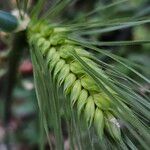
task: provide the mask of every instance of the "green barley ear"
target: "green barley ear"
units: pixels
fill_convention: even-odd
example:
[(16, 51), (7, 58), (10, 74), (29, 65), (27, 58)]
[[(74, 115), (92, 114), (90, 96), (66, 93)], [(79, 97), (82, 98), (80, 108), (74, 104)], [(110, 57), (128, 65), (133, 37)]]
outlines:
[(74, 74), (70, 73), (66, 78), (64, 82), (64, 91), (66, 95), (68, 94), (71, 88), (71, 87), (75, 81), (76, 80), (76, 76)]
[(55, 69), (54, 68), (54, 73), (53, 76), (55, 80), (57, 74), (58, 74), (65, 64), (65, 61), (62, 59), (60, 59), (57, 63)]
[(101, 73), (100, 69), (101, 70), (96, 63), (89, 58), (87, 57), (81, 57), (84, 61), (88, 63), (89, 66), (96, 70), (100, 71)]
[(65, 64), (58, 75), (57, 81), (57, 85), (59, 85), (60, 86), (68, 75), (69, 75), (69, 70), (70, 72), (69, 65), (67, 64)]
[(55, 46), (61, 44), (65, 42), (64, 35), (62, 34), (56, 33), (58, 34), (54, 34), (50, 37), (50, 41), (51, 45)]
[(85, 62), (97, 72), (101, 74), (101, 76), (102, 76), (107, 79), (109, 79), (109, 78), (106, 74), (101, 68), (102, 67), (98, 66), (99, 65), (92, 60), (92, 59), (85, 57), (81, 57)]
[[(41, 34), (40, 37), (37, 42), (37, 46), (42, 48), (43, 45), (45, 41), (45, 38), (41, 37)], [(36, 39), (35, 38), (35, 40), (36, 40)]]
[[(137, 129), (142, 132), (144, 138), (147, 139), (147, 128), (140, 122), (139, 117), (134, 114), (139, 109), (142, 111), (141, 114), (144, 114), (143, 119), (146, 115), (146, 119), (148, 118), (149, 114), (147, 110), (148, 105), (144, 104), (145, 100), (132, 90), (133, 96), (130, 92), (128, 87), (121, 84), (113, 77), (110, 78), (107, 74), (109, 74), (109, 68), (106, 73), (96, 61), (97, 59), (84, 49), (82, 46), (80, 48), (80, 41), (74, 45), (74, 41), (70, 40), (69, 36), (67, 37), (66, 33), (67, 32), (63, 33), (63, 29), (55, 27), (47, 34), (46, 32), (47, 28), (43, 27), (48, 25), (43, 23), (43, 25), (40, 25), (39, 29), (35, 29), (32, 35), (30, 32), (29, 40), (31, 45), (33, 45), (33, 50), (32, 55), (36, 54), (34, 57), (41, 55), (42, 63), (37, 62), (37, 72), (39, 66), (45, 67), (46, 73), (49, 72), (48, 77), (52, 76), (52, 78), (56, 84), (56, 87), (60, 87), (62, 84), (63, 90), (63, 94), (69, 97), (70, 109), (76, 109), (80, 120), (83, 115), (88, 126), (89, 127), (94, 126), (97, 133), (101, 140), (105, 137), (108, 137), (108, 134), (104, 135), (104, 127), (106, 130), (114, 140), (113, 141), (117, 142), (123, 140), (125, 136), (121, 137), (121, 132), (120, 125), (116, 117), (108, 111), (113, 112), (119, 116), (119, 112), (122, 117), (121, 119), (127, 123), (129, 122), (133, 129), (128, 128), (134, 132)], [(116, 59), (115, 56), (109, 54), (109, 53), (103, 51), (101, 53)], [(133, 112), (130, 109), (130, 105), (133, 109), (133, 106), (137, 106)], [(85, 45), (85, 47), (90, 48), (93, 50), (92, 46)], [(112, 66), (112, 70), (116, 73), (112, 74), (120, 76), (114, 71)], [(43, 85), (46, 83), (47, 87), (50, 83), (44, 82)], [(49, 99), (48, 103), (54, 102)], [(144, 148), (145, 143), (143, 141), (142, 145)], [(126, 116), (126, 111), (128, 112), (129, 116)], [(108, 140), (111, 138), (106, 138), (106, 142)], [(61, 120), (61, 117), (56, 121)], [(44, 28), (45, 32), (41, 30)], [(132, 103), (136, 101), (136, 104)], [(52, 110), (54, 108), (50, 106)], [(129, 107), (125, 104), (127, 103)], [(136, 122), (133, 121), (136, 119)], [(103, 61), (101, 64), (103, 65)], [(133, 70), (135, 73), (137, 72)], [(119, 85), (118, 87), (115, 85)], [(128, 100), (125, 102), (123, 101)]]
[(91, 56), (91, 54), (82, 48), (80, 47), (76, 47), (75, 50), (79, 56), (80, 54), (81, 57), (85, 57), (90, 58)]
[(101, 110), (98, 108), (97, 108), (94, 115), (94, 125), (98, 135), (101, 140), (103, 139), (104, 125), (104, 116), (102, 110)]
[(45, 55), (45, 53), (49, 50), (50, 46), (50, 42), (49, 41), (45, 41), (42, 46), (41, 49), (42, 54)]
[(41, 35), (45, 37), (46, 38), (50, 36), (52, 34), (53, 30), (51, 27), (47, 26), (43, 26), (41, 31)]
[[(36, 42), (39, 43), (39, 45), (42, 45), (43, 44), (42, 41), (41, 42), (39, 41), (39, 39), (43, 39), (43, 43), (46, 40), (43, 38), (40, 33), (33, 35), (29, 39), (30, 44), (34, 44)], [(38, 44), (37, 45), (39, 47)], [(31, 33), (30, 33), (31, 34)], [(40, 43), (39, 42), (40, 42)]]
[(50, 48), (48, 52), (46, 57), (47, 63), (47, 64), (52, 60), (53, 56), (56, 52), (56, 48), (52, 47), (53, 48)]
[(50, 70), (53, 70), (55, 66), (60, 59), (60, 56), (58, 52), (56, 52), (53, 56), (51, 60), (48, 64), (50, 68)]
[(76, 80), (71, 90), (70, 98), (71, 102), (72, 107), (73, 106), (77, 100), (80, 94), (81, 90), (81, 84), (80, 80)]
[(105, 125), (108, 132), (109, 132), (113, 139), (120, 141), (121, 140), (121, 136), (120, 125), (118, 121), (111, 113), (107, 112), (106, 111)]
[(67, 44), (69, 45), (64, 45), (60, 47), (59, 52), (61, 57), (65, 59), (73, 56), (71, 54), (70, 52), (74, 50), (74, 46)]
[(91, 126), (93, 121), (95, 110), (95, 105), (93, 99), (93, 98), (94, 97), (90, 96), (87, 98), (87, 102), (85, 106), (84, 113), (85, 119), (89, 127)]
[(102, 93), (95, 94), (93, 95), (94, 101), (98, 108), (99, 107), (100, 109), (107, 110), (110, 108), (110, 102), (109, 98), (106, 94), (102, 92)]
[(84, 107), (87, 102), (88, 94), (87, 90), (83, 89), (80, 93), (77, 103), (77, 111), (79, 118), (81, 114), (81, 113), (84, 108)]
[(90, 91), (97, 91), (98, 93), (99, 89), (99, 88), (95, 82), (90, 76), (86, 75), (85, 76), (81, 78), (81, 85), (86, 89)]
[(82, 67), (77, 61), (74, 61), (70, 63), (70, 69), (73, 73), (78, 74), (83, 74), (84, 72), (83, 68)]

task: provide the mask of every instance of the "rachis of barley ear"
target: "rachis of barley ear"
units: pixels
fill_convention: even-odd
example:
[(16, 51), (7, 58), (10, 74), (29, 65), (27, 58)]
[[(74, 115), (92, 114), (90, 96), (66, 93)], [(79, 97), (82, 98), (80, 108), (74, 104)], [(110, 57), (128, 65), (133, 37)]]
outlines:
[[(63, 86), (64, 95), (70, 95), (70, 105), (72, 108), (77, 108), (77, 112), (79, 116), (83, 115), (89, 127), (92, 125), (94, 126), (101, 140), (103, 138), (104, 128), (107, 130), (114, 139), (120, 139), (121, 137), (120, 126), (117, 120), (113, 114), (111, 114), (111, 101), (107, 95), (105, 94), (103, 90), (99, 88), (93, 78), (89, 76), (77, 60), (72, 56), (71, 52), (75, 51), (87, 64), (93, 68), (101, 73), (103, 77), (108, 78), (104, 71), (100, 68), (98, 66), (90, 57), (90, 53), (85, 50), (81, 47), (73, 44), (69, 44), (72, 42), (67, 42), (67, 36), (65, 32), (66, 30), (62, 28), (60, 29), (51, 28), (47, 24), (43, 24), (39, 25), (36, 25), (30, 29), (29, 36), (30, 45), (34, 45), (42, 54), (44, 59), (46, 59), (47, 65), (57, 86)], [(110, 88), (106, 86), (107, 90)], [(113, 92), (112, 90), (112, 94), (116, 94)]]

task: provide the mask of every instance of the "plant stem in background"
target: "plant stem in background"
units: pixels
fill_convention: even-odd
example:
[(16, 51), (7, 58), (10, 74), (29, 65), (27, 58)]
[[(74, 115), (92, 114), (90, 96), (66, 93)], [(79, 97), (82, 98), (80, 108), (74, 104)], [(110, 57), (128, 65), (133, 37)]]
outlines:
[(19, 63), (24, 46), (26, 42), (25, 41), (25, 32), (23, 31), (16, 33), (13, 36), (12, 45), (12, 49), (10, 53), (8, 68), (7, 80), (6, 87), (6, 93), (5, 106), (5, 110), (4, 119), (6, 130), (6, 136), (5, 141), (7, 148), (7, 150), (9, 150), (11, 149), (10, 142), (10, 124), (11, 114), (12, 96), (13, 90), (15, 86), (16, 82), (17, 75), (17, 71)]

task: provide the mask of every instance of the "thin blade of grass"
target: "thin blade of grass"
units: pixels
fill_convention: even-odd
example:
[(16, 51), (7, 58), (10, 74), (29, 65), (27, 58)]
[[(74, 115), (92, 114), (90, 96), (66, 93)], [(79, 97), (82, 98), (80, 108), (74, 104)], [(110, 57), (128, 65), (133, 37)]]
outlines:
[(137, 26), (148, 23), (150, 23), (150, 21), (148, 18), (147, 20), (137, 21), (128, 23), (128, 22), (122, 25), (115, 26), (103, 28), (104, 29), (94, 29), (90, 31), (85, 31), (77, 32), (81, 35), (90, 35), (93, 34), (91, 35), (96, 34), (100, 34), (110, 32), (117, 30), (121, 30), (127, 28)]
[(58, 3), (55, 7), (54, 5), (53, 9), (49, 9), (44, 15), (43, 17), (42, 15), (42, 19), (47, 19), (45, 18), (52, 19), (54, 17), (56, 17), (59, 13), (60, 15), (60, 12), (72, 1), (70, 0), (62, 0), (64, 1), (60, 1), (60, 3)]
[[(56, 139), (56, 147), (59, 149), (63, 149), (63, 145), (61, 128), (60, 115), (58, 101), (57, 96), (57, 92), (53, 89), (55, 89), (52, 84), (52, 80), (51, 76), (48, 71), (48, 69), (45, 62), (44, 61), (41, 54), (40, 54), (38, 49), (34, 49), (34, 54), (33, 53), (30, 55), (36, 55), (31, 57), (36, 57), (37, 61), (36, 62), (37, 62), (34, 66), (35, 73), (34, 74), (35, 80), (35, 84), (38, 101), (41, 114), (43, 121), (43, 125), (45, 129), (46, 135), (47, 133), (47, 137), (49, 140), (49, 135), (48, 122), (50, 121), (52, 126), (54, 130), (54, 134)], [(31, 60), (35, 63), (34, 59)], [(50, 147), (51, 147), (51, 143), (49, 142)]]
[[(115, 91), (124, 99), (126, 99), (126, 97), (124, 97), (120, 91), (119, 92), (117, 88), (108, 81), (97, 72), (95, 71), (84, 62), (77, 54), (73, 53), (72, 55), (78, 60), (87, 72), (96, 82), (97, 83), (101, 86), (101, 87), (108, 95), (113, 101), (115, 103), (115, 107), (118, 106), (122, 111), (122, 112), (126, 113), (126, 114), (122, 115), (122, 119), (123, 118), (127, 121), (129, 121), (127, 122), (133, 125), (133, 127), (134, 127), (138, 129), (142, 132), (142, 136), (144, 136), (146, 140), (150, 138), (149, 132), (147, 128), (143, 126), (136, 117), (136, 116), (132, 114), (128, 114), (127, 116), (127, 113), (128, 111), (123, 107), (122, 106), (120, 102), (108, 91), (100, 81), (101, 80), (107, 85)], [(138, 141), (145, 147), (147, 147), (145, 141), (144, 141), (140, 138), (141, 139), (137, 138)], [(100, 78), (100, 80), (97, 79)], [(120, 111), (119, 114), (120, 116)]]
[(47, 1), (45, 0), (38, 0), (37, 4), (36, 4), (30, 13), (31, 14), (31, 18), (36, 19), (37, 19), (43, 7), (45, 2)]
[(140, 73), (130, 66), (131, 65), (130, 61), (128, 61), (124, 59), (123, 58), (116, 55), (112, 54), (111, 53), (106, 51), (90, 45), (88, 44), (82, 44), (81, 42), (77, 42), (78, 44), (84, 47), (89, 48), (96, 51), (101, 53), (111, 58), (122, 65), (126, 68), (128, 69), (137, 75), (142, 79), (146, 81), (148, 83), (150, 83), (150, 80)]

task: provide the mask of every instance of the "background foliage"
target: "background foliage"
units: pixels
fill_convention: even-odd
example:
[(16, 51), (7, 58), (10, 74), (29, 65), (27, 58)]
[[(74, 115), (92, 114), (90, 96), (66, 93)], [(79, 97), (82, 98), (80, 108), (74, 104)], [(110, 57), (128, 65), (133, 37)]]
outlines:
[[(149, 23), (138, 26), (133, 26), (129, 23), (129, 27), (124, 29), (121, 25), (121, 30), (107, 29), (112, 32), (98, 31), (97, 27), (101, 28), (106, 25), (114, 24), (114, 27), (121, 24), (117, 22), (131, 21), (137, 21), (136, 18), (141, 18), (138, 20), (149, 19), (150, 9), (150, 4), (148, 0), (136, 0), (128, 1), (125, 3), (121, 3), (116, 5), (116, 1), (110, 0), (85, 0), (87, 1), (77, 0), (72, 3), (69, 8), (64, 9), (59, 16), (55, 17), (59, 11), (63, 8), (63, 3), (52, 9), (48, 8), (56, 1), (49, 1), (43, 6), (42, 11), (39, 15), (49, 19), (57, 23), (61, 23), (66, 22), (71, 25), (67, 28), (76, 31), (69, 37), (74, 40), (80, 40), (79, 38), (85, 42), (82, 37), (87, 39), (89, 43), (95, 45), (99, 48), (109, 51), (128, 60), (127, 64), (131, 61), (135, 62), (139, 65), (133, 67), (141, 73), (141, 74), (148, 78), (150, 77), (150, 44), (146, 44), (150, 40), (150, 36), (148, 33), (150, 29)], [(9, 122), (10, 126), (10, 145), (16, 149), (37, 149), (42, 142), (48, 150), (47, 140), (42, 138), (39, 120), (41, 118), (37, 104), (33, 81), (32, 67), (29, 53), (29, 49), (26, 45), (22, 50), (21, 59), (17, 72), (17, 76), (16, 85), (13, 91), (13, 97), (11, 105), (9, 107), (11, 110), (11, 114)], [(4, 140), (7, 133), (4, 122), (5, 118), (5, 95), (7, 84), (7, 78), (9, 57), (9, 53), (11, 50), (11, 37), (12, 35), (1, 32), (0, 35), (0, 149), (5, 147)], [(108, 64), (108, 63), (116, 67), (121, 72), (130, 77), (142, 85), (140, 86), (133, 86), (134, 90), (141, 95), (146, 96), (149, 100), (149, 95), (150, 85), (129, 69), (111, 59), (107, 56), (93, 51), (97, 58)], [(0, 9), (7, 10), (9, 11), (16, 8), (16, 2), (9, 0), (0, 2)], [(63, 136), (67, 150), (68, 144), (68, 137), (66, 124), (62, 122)], [(53, 145), (55, 145), (55, 139), (51, 131), (49, 134)], [(138, 42), (129, 42), (117, 43), (117, 41), (130, 41), (131, 39)], [(112, 70), (108, 69), (107, 72), (110, 76), (113, 75)], [(29, 5), (33, 6), (37, 1), (31, 1)], [(30, 12), (32, 7), (29, 7), (28, 12)], [(76, 36), (76, 33), (80, 34), (80, 37)], [(57, 95), (62, 99), (63, 95)], [(89, 15), (90, 10), (94, 10)], [(112, 43), (111, 41), (116, 41), (116, 43)], [(96, 21), (101, 21), (100, 24)], [(39, 11), (40, 9), (41, 5), (39, 5)], [(90, 22), (97, 22), (94, 24)], [(123, 84), (126, 84), (125, 80)]]

